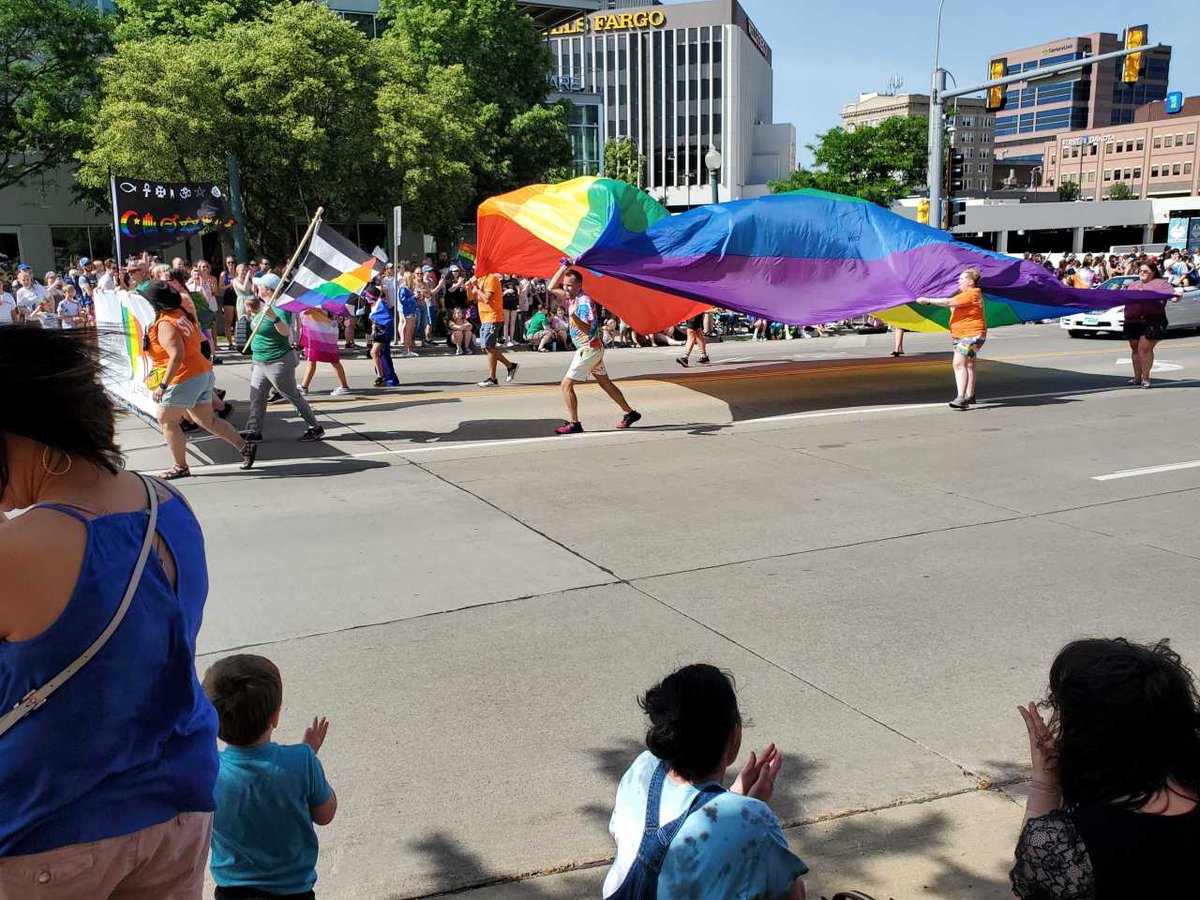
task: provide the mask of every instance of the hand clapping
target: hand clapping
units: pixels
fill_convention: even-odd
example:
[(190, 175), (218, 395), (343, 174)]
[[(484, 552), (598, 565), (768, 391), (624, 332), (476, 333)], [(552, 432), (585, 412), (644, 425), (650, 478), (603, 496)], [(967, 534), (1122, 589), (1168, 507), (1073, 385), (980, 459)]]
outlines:
[(754, 798), (769, 803), (782, 762), (782, 757), (776, 746), (772, 743), (762, 750), (761, 758), (752, 751), (748, 761), (730, 788), (731, 792)]

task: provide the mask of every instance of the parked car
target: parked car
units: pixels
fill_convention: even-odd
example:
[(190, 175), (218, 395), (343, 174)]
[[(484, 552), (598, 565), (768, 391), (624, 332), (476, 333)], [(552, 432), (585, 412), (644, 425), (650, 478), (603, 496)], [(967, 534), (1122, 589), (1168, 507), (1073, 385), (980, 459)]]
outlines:
[[(1124, 322), (1124, 304), (1110, 308), (1071, 314), (1060, 319), (1060, 326), (1067, 331), (1070, 338), (1081, 338), (1091, 335), (1122, 335)], [(1191, 289), (1184, 292), (1179, 301), (1167, 304), (1168, 332), (1200, 328), (1200, 289)], [(1121, 275), (1107, 279), (1094, 289), (1100, 291), (1119, 291), (1138, 280), (1137, 276)]]

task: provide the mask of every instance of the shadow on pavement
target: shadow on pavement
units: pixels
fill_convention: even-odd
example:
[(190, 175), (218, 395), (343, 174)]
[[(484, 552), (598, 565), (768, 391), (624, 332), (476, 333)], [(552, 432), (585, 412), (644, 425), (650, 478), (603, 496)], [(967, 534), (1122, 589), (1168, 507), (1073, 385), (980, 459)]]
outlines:
[[(555, 428), (562, 424), (563, 419), (484, 419), (460, 422), (454, 430), (446, 432), (422, 431), (357, 431), (353, 434), (339, 435), (336, 439), (339, 443), (357, 441), (386, 444), (406, 442), (416, 444), (428, 444), (470, 442), (505, 439), (544, 437), (553, 437)], [(341, 423), (349, 427), (356, 427), (356, 423)]]
[[(329, 458), (296, 459), (293, 464), (269, 466), (261, 468), (257, 467), (247, 471), (236, 473), (240, 477), (268, 478), (287, 477), (311, 477), (331, 475), (344, 475), (368, 470), (388, 467), (389, 463), (379, 460), (372, 460), (347, 457), (327, 457)], [(198, 469), (195, 474), (203, 474), (203, 469)]]

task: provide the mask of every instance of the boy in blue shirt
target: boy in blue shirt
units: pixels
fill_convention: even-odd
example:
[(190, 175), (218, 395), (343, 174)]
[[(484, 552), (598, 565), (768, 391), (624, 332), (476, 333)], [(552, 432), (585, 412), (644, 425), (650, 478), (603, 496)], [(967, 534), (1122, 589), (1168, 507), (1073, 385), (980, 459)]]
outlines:
[(329, 727), (326, 718), (315, 718), (299, 745), (279, 745), (270, 740), (278, 725), (282, 706), (282, 680), (278, 669), (268, 658), (244, 653), (222, 659), (208, 669), (202, 686), (219, 715), (219, 737), (229, 745), (220, 755), (220, 767), (215, 790), (216, 811), (213, 825), (211, 871), (217, 885), (216, 900), (313, 900), (318, 840), (313, 826), (330, 824), (336, 814), (337, 800), (317, 756)]

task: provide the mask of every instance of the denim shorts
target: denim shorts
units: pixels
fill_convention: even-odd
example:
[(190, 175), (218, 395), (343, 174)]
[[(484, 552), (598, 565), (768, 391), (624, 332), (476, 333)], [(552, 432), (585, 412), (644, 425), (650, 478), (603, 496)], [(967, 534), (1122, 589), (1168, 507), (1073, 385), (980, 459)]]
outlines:
[(485, 349), (494, 349), (497, 347), (499, 330), (501, 326), (500, 323), (483, 323), (480, 330), (479, 339), (481, 346)]
[(204, 373), (166, 387), (160, 403), (163, 406), (191, 409), (203, 403), (211, 402), (215, 378), (214, 374), (211, 370)]

